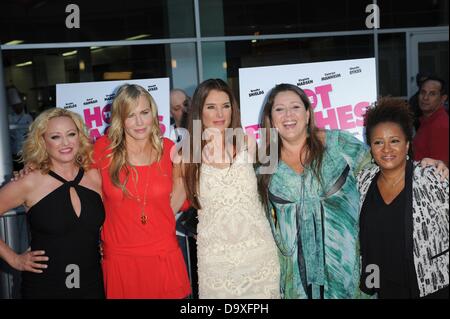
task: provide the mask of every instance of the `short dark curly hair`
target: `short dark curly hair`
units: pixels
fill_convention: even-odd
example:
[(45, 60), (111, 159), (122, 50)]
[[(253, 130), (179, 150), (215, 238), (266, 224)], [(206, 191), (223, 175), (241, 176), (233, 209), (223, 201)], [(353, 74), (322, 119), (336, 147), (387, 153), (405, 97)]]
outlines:
[(412, 145), (413, 135), (413, 115), (410, 110), (408, 103), (404, 100), (399, 98), (385, 97), (379, 99), (372, 108), (369, 108), (365, 114), (364, 119), (366, 143), (370, 146), (371, 142), (371, 135), (375, 127), (379, 124), (389, 122), (399, 125), (405, 135), (407, 142), (409, 142), (409, 149), (408, 154), (412, 159), (413, 155)]

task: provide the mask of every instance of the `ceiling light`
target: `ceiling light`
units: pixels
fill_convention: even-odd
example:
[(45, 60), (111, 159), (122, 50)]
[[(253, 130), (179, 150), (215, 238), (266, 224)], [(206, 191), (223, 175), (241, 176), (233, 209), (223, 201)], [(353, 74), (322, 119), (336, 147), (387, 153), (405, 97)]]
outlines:
[(62, 54), (62, 56), (67, 57), (67, 56), (71, 56), (77, 54), (77, 50), (72, 50), (74, 51), (69, 51)]
[(24, 40), (14, 40), (10, 41), (4, 44), (7, 45), (16, 45), (20, 44), (24, 42)]
[(140, 34), (142, 35), (138, 35), (127, 38), (124, 40), (138, 40), (144, 38), (146, 38), (150, 36), (150, 34)]
[(17, 67), (20, 67), (32, 65), (32, 61), (27, 61), (27, 62), (16, 64)]

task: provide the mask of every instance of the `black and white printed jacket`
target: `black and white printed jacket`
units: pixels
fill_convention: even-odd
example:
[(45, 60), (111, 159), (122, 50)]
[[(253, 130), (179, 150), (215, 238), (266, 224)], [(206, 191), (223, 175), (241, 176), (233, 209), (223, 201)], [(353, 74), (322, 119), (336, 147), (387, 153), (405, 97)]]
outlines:
[[(409, 195), (406, 208), (412, 211), (411, 221), (410, 225), (406, 225), (406, 230), (410, 229), (412, 233), (412, 237), (408, 235), (407, 241), (410, 241), (410, 246), (413, 250), (414, 262), (421, 297), (428, 295), (448, 286), (449, 282), (449, 185), (448, 181), (441, 181), (435, 168), (433, 167), (421, 167), (418, 162), (414, 162), (411, 166), (412, 175), (412, 191), (408, 191)], [(363, 204), (368, 190), (373, 179), (379, 171), (379, 166), (374, 166), (360, 172), (357, 178), (358, 182), (358, 188), (360, 192), (360, 208)], [(408, 185), (405, 185), (406, 190), (411, 189)]]

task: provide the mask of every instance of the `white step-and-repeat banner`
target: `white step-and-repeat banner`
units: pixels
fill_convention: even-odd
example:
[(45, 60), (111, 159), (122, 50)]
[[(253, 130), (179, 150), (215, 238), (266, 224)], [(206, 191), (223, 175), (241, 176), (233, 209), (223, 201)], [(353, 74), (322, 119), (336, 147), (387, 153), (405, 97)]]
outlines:
[(58, 107), (68, 109), (82, 116), (90, 132), (90, 136), (94, 141), (105, 133), (106, 128), (110, 125), (111, 108), (117, 88), (126, 83), (133, 84), (137, 84), (145, 88), (152, 96), (157, 104), (160, 126), (163, 134), (168, 137), (170, 129), (170, 106), (169, 93), (170, 87), (169, 78), (157, 78), (151, 79), (116, 81), (88, 82), (81, 83), (61, 84), (56, 84), (56, 102)]
[(347, 60), (326, 62), (247, 68), (239, 69), (240, 101), (242, 124), (248, 134), (252, 134), (259, 138), (258, 125), (264, 102), (270, 90), (276, 85), (282, 83), (288, 83), (296, 85), (303, 89), (310, 99), (315, 116), (317, 126), (322, 128), (347, 130), (363, 141), (363, 115), (368, 106), (375, 102), (377, 98), (376, 66), (374, 58)]

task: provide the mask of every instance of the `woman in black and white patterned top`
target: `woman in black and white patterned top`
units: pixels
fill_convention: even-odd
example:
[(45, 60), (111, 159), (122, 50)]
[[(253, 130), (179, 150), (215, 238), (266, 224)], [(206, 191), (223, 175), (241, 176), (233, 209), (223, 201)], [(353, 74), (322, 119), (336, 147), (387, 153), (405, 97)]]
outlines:
[(377, 292), (378, 298), (449, 298), (449, 259), (448, 255), (449, 241), (449, 181), (441, 181), (434, 167), (422, 167), (412, 160), (412, 123), (406, 102), (397, 99), (387, 98), (379, 101), (376, 106), (368, 111), (365, 118), (366, 132), (366, 140), (371, 148), (372, 155), (377, 165), (360, 173), (358, 177), (358, 184), (361, 195), (360, 244), (362, 263), (361, 290), (372, 295)]

